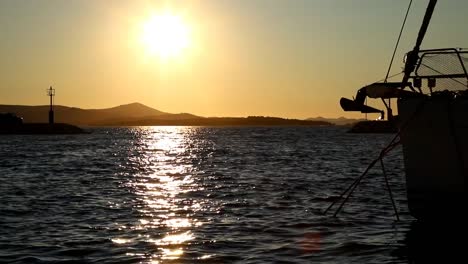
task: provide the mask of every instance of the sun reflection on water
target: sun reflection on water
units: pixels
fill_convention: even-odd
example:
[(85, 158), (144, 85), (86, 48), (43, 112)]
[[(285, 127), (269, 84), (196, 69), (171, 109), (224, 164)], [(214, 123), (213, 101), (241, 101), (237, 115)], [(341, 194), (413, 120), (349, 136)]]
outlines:
[(149, 240), (149, 242), (152, 242), (156, 244), (157, 245), (179, 245), (191, 240), (194, 239), (194, 238), (190, 231), (188, 231), (183, 233), (177, 234), (168, 235), (161, 239), (157, 240)]
[(114, 238), (116, 239), (112, 239), (112, 243), (113, 242), (117, 244), (124, 244), (130, 242), (130, 240), (128, 239), (118, 238)]
[[(194, 180), (192, 163), (183, 161), (189, 151), (190, 141), (188, 130), (194, 128), (176, 127), (149, 127), (138, 130), (141, 134), (140, 141), (136, 145), (136, 155), (130, 156), (130, 162), (139, 166), (138, 171), (143, 172), (130, 175), (130, 182), (124, 186), (136, 195), (136, 209), (141, 219), (126, 228), (134, 230), (144, 231), (145, 235), (139, 234), (139, 240), (143, 236), (144, 242), (154, 244), (155, 251), (145, 255), (150, 263), (158, 263), (162, 260), (172, 260), (181, 258), (184, 254), (186, 249), (195, 238), (193, 230), (203, 223), (192, 216), (202, 208), (200, 201), (190, 197), (189, 193), (201, 189)], [(123, 238), (115, 238), (111, 240), (117, 244), (124, 244), (131, 241)]]

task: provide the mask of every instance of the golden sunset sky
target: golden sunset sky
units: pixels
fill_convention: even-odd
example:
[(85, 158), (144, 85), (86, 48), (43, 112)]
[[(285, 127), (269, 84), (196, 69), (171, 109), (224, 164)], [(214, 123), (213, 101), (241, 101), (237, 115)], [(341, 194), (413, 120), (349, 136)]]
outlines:
[[(342, 116), (358, 117), (363, 115), (343, 112), (339, 105), (340, 97), (352, 97), (360, 87), (384, 78), (397, 36), (409, 1), (405, 0), (203, 0), (196, 1), (80, 0), (0, 0), (0, 104), (44, 105), (48, 103), (45, 90), (51, 85), (56, 89), (56, 104), (84, 108), (105, 108), (133, 102), (139, 102), (162, 111), (174, 113), (187, 112), (204, 116), (235, 116), (262, 115), (292, 118), (303, 118), (319, 116), (334, 117)], [(468, 0), (445, 0), (438, 3), (422, 48), (468, 47), (467, 23)], [(412, 49), (428, 0), (414, 0), (392, 72), (401, 72), (403, 54)]]

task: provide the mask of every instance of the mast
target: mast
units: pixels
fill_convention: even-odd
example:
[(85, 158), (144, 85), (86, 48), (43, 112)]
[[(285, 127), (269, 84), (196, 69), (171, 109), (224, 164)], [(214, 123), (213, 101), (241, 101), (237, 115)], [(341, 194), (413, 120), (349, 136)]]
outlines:
[[(414, 70), (417, 62), (419, 58), (418, 54), (420, 50), (420, 47), (425, 35), (434, 10), (437, 2), (437, 0), (430, 0), (420, 29), (417, 38), (416, 43), (412, 51), (408, 52), (405, 66), (404, 71), (404, 75), (402, 85), (406, 84), (411, 74)], [(409, 87), (414, 91), (415, 88)], [(402, 86), (403, 90), (406, 87)]]

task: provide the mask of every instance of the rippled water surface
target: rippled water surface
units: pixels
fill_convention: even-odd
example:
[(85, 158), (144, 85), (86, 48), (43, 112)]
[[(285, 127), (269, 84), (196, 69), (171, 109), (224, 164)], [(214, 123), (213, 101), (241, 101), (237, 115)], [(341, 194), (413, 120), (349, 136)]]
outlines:
[(321, 213), (357, 177), (394, 135), (352, 135), (339, 128), (281, 127), (229, 127), (221, 128), (199, 127), (136, 127), (132, 128), (91, 128), (92, 133), (84, 135), (0, 136), (0, 261), (10, 263), (201, 263), (408, 263), (405, 236), (411, 220), (407, 213), (401, 149), (396, 149), (384, 161), (402, 221), (396, 223), (380, 167), (375, 168), (357, 189), (337, 218)]

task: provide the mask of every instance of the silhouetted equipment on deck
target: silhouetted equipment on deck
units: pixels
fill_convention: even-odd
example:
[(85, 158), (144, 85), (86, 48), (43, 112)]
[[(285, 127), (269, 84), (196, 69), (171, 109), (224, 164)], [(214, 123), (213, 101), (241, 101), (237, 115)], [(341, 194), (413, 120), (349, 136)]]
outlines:
[[(439, 81), (447, 90), (462, 90), (468, 88), (468, 73), (465, 64), (468, 64), (468, 51), (462, 49), (448, 48), (440, 49), (420, 50), (416, 55), (417, 61), (414, 66), (406, 66), (404, 67), (414, 69), (414, 74), (406, 77), (406, 72), (403, 82), (379, 82), (368, 85), (359, 89), (354, 100), (343, 98), (340, 99), (340, 105), (344, 111), (359, 111), (363, 113), (380, 113), (384, 111), (365, 105), (366, 98), (378, 99), (382, 99), (389, 113), (391, 112), (391, 107), (385, 103), (384, 99), (397, 98), (402, 98), (425, 97), (434, 93), (436, 87)], [(410, 51), (407, 56), (411, 57), (414, 51)], [(412, 60), (407, 59), (407, 63), (413, 64)], [(427, 88), (426, 93), (421, 88)], [(404, 90), (407, 86), (411, 90)], [(412, 83), (406, 80), (412, 79)]]
[(53, 98), (55, 95), (55, 89), (51, 88), (53, 87), (51, 85), (49, 89), (47, 89), (47, 94), (50, 98), (50, 102), (49, 117), (49, 124), (54, 124), (54, 119), (53, 102)]
[(385, 118), (384, 117), (384, 111), (359, 103), (354, 100), (352, 100), (345, 98), (341, 98), (340, 100), (340, 104), (343, 110), (346, 111), (359, 111), (362, 113), (380, 113), (381, 115), (381, 119)]
[[(340, 103), (344, 111), (360, 111), (363, 113), (373, 113), (365, 111), (369, 108), (364, 107), (366, 97), (375, 98), (381, 98), (381, 99), (385, 106), (388, 114), (388, 120), (392, 121), (393, 117), (390, 102), (387, 104), (384, 99), (397, 98), (410, 95), (411, 92), (405, 91), (407, 93), (402, 93), (405, 88), (409, 87), (412, 92), (417, 92), (409, 82), (411, 73), (419, 66), (417, 66), (420, 61), (420, 47), (425, 35), (435, 7), (437, 0), (430, 0), (414, 47), (411, 51), (407, 53), (406, 58), (404, 72), (403, 70), (404, 76), (402, 82), (390, 83), (387, 82), (387, 78), (390, 70), (393, 59), (390, 63), (389, 71), (387, 72), (387, 76), (384, 83), (375, 83), (364, 87), (358, 90), (355, 100), (354, 99), (355, 106), (350, 108), (349, 107), (345, 108), (341, 102)], [(400, 37), (406, 21), (406, 16), (400, 32)], [(394, 52), (395, 54), (400, 38), (399, 36)], [(406, 14), (407, 17), (411, 5), (411, 1)], [(344, 106), (348, 106), (351, 103), (347, 102)], [(342, 98), (342, 100), (347, 98)]]
[(351, 100), (346, 98), (340, 98), (340, 105), (344, 111), (359, 111), (362, 113), (381, 113), (381, 120), (385, 119), (384, 118), (384, 111), (365, 105), (365, 102), (367, 97), (375, 99), (377, 98), (381, 98), (386, 107), (388, 115), (388, 121), (393, 119), (391, 106), (386, 103), (384, 99), (397, 98), (413, 96), (419, 96), (413, 92), (401, 89), (401, 87), (411, 87), (411, 83), (391, 82), (387, 82), (381, 83), (377, 82), (366, 86), (358, 90), (355, 99)]

